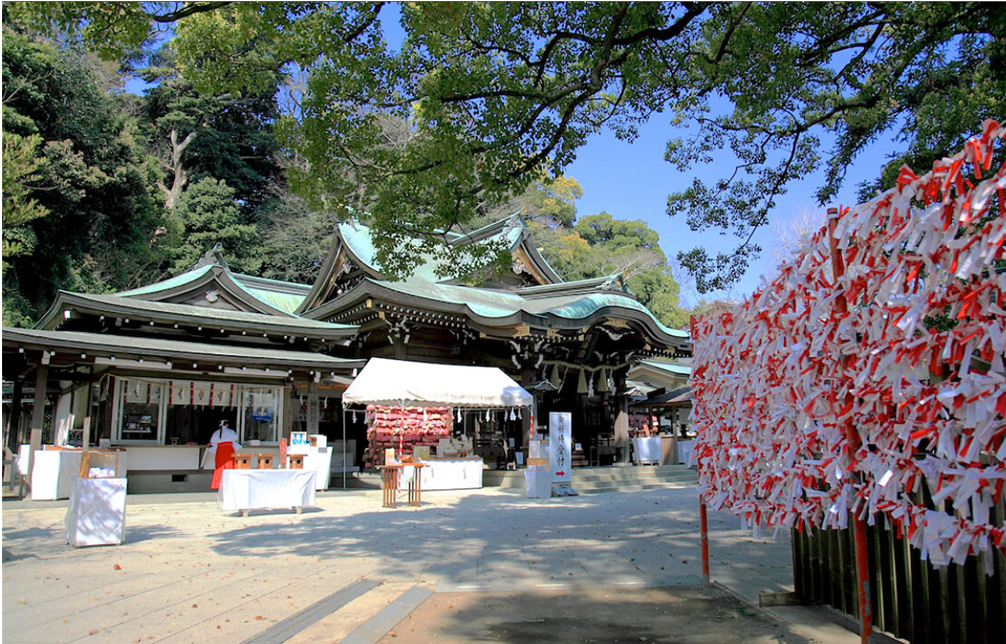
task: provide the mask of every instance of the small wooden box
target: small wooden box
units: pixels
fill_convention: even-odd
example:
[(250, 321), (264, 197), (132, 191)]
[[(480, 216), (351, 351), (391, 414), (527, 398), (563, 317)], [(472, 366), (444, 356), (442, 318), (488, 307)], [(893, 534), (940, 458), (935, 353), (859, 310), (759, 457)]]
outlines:
[(272, 469), (272, 463), (274, 456), (271, 454), (257, 454), (258, 469)]
[(290, 469), (303, 469), (304, 465), (304, 455), (300, 454), (295, 455), (290, 455), (289, 457)]
[(251, 454), (235, 454), (233, 458), (234, 458), (234, 469), (251, 469)]

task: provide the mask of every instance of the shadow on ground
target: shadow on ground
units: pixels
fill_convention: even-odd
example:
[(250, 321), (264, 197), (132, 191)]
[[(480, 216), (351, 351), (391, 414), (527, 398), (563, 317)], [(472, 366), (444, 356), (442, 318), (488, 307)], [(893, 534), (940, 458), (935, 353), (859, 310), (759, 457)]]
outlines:
[(380, 641), (400, 644), (417, 644), (430, 641), (463, 642), (493, 641), (520, 644), (528, 642), (548, 642), (558, 644), (593, 642), (612, 644), (715, 642), (780, 642), (804, 644), (810, 640), (793, 633), (787, 625), (774, 620), (716, 588), (678, 587), (674, 588), (613, 592), (598, 589), (579, 593), (437, 594), (432, 596)]

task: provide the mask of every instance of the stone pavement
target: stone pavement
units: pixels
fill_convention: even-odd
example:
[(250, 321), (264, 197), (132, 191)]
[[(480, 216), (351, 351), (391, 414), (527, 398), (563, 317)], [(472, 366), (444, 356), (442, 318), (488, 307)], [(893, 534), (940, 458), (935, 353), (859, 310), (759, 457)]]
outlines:
[[(376, 642), (434, 593), (472, 593), (618, 591), (697, 586), (702, 584), (696, 488), (688, 487), (546, 499), (526, 499), (522, 491), (493, 489), (425, 493), (422, 507), (381, 508), (381, 491), (354, 490), (319, 493), (317, 507), (296, 515), (287, 510), (258, 510), (247, 517), (219, 511), (211, 494), (129, 496), (127, 501), (126, 540), (122, 545), (75, 549), (65, 543), (65, 502), (4, 501), (3, 506), (3, 640), (6, 644), (74, 641), (103, 642)], [(787, 533), (774, 540), (753, 538), (732, 515), (709, 513), (713, 581), (757, 607), (759, 591), (792, 591), (791, 557)], [(772, 609), (772, 617), (786, 621), (804, 638), (824, 642), (856, 642), (860, 638), (830, 620), (830, 610), (786, 607)]]

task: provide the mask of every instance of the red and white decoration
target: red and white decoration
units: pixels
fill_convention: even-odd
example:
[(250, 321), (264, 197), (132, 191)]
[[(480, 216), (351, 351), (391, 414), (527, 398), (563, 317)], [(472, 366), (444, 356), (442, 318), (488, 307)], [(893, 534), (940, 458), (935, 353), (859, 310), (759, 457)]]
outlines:
[(412, 454), (416, 446), (436, 446), (441, 438), (450, 438), (453, 425), (453, 420), (450, 408), (444, 406), (422, 407), (412, 407), (367, 405), (366, 410), (368, 446), (364, 458), (365, 462), (376, 466), (383, 464), (384, 449), (393, 447), (400, 458), (403, 454)]
[[(882, 515), (935, 565), (963, 562), (968, 555), (1006, 549), (1002, 519), (993, 523), (989, 512), (1000, 500), (1006, 475), (1006, 273), (1002, 273), (1006, 235), (1006, 163), (992, 168), (993, 155), (1002, 152), (1006, 129), (988, 120), (981, 135), (970, 140), (958, 155), (935, 162), (932, 171), (920, 177), (904, 167), (894, 188), (855, 208), (840, 210), (834, 236), (845, 267), (843, 276), (833, 278), (828, 227), (820, 231), (800, 249), (775, 278), (734, 310), (696, 321), (694, 332), (693, 396), (701, 495), (713, 508), (732, 511), (751, 526), (843, 528), (851, 511), (873, 523)], [(863, 446), (850, 454), (846, 425), (854, 427)], [(844, 293), (849, 312), (841, 312), (835, 301)]]

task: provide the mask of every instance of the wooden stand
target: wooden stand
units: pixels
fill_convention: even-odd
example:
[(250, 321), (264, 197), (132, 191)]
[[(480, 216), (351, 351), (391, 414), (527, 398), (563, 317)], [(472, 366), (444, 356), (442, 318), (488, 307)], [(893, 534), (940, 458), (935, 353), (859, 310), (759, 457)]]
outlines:
[(303, 469), (304, 465), (304, 455), (289, 455), (289, 469)]
[(416, 462), (411, 465), (415, 470), (412, 478), (409, 483), (408, 494), (408, 501), (410, 506), (421, 506), (421, 470), (424, 464), (420, 462)]
[(233, 456), (234, 462), (234, 469), (251, 469), (251, 454), (236, 454)]
[(398, 484), (398, 476), (402, 465), (384, 465), (379, 468), (382, 472), (383, 507), (388, 508), (397, 508), (396, 500)]
[(412, 467), (416, 470), (408, 486), (408, 505), (417, 507), (421, 505), (421, 469), (425, 465), (421, 462), (414, 462), (380, 466), (382, 473), (383, 507), (390, 508), (397, 508), (397, 501), (398, 483), (401, 470), (405, 467)]
[(256, 455), (257, 457), (258, 469), (272, 469), (272, 463), (273, 455), (268, 453), (261, 453)]

